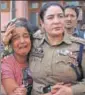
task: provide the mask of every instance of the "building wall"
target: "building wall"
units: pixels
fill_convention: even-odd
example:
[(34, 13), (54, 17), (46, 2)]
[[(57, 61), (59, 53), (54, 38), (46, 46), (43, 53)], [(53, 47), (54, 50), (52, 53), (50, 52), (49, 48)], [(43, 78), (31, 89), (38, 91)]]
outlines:
[(12, 2), (11, 0), (10, 2), (10, 11), (8, 12), (1, 12), (1, 31), (4, 31), (5, 29), (6, 24), (7, 24), (12, 17), (12, 12), (15, 12), (15, 15), (18, 19), (20, 17), (24, 17), (28, 19), (28, 1), (15, 1), (15, 10), (12, 9), (11, 1)]
[(24, 17), (28, 19), (28, 1), (16, 1), (16, 5), (15, 3), (16, 7), (16, 15), (17, 19), (19, 17)]
[[(26, 1), (17, 1), (19, 0), (15, 1), (15, 8), (12, 8), (12, 1), (10, 0), (10, 8), (9, 12), (1, 12), (1, 31), (4, 31), (5, 29), (6, 24), (10, 21), (9, 20), (13, 19), (12, 18), (12, 13), (15, 12), (15, 17), (18, 17), (16, 18), (20, 17), (24, 17), (28, 19), (29, 19), (29, 13), (28, 8), (29, 10), (28, 6), (29, 8), (28, 3), (30, 2)], [(61, 4), (63, 4), (62, 2)]]
[[(26, 18), (29, 19), (29, 10), (28, 10), (29, 8), (28, 7), (30, 7), (28, 6), (28, 1), (18, 1), (19, 0), (15, 1), (15, 9), (12, 8), (12, 1), (10, 0), (10, 9), (9, 12), (1, 12), (1, 31), (4, 31), (5, 27), (9, 20), (12, 18), (12, 13), (15, 12), (15, 17), (19, 18), (18, 17), (24, 17)], [(61, 3), (61, 5), (64, 5), (66, 2), (64, 2), (64, 0), (61, 0), (60, 4)], [(30, 0), (29, 0), (30, 1)], [(32, 0), (31, 1), (32, 1)], [(36, 1), (36, 0), (35, 0)]]
[(8, 12), (1, 12), (1, 30), (4, 31), (5, 29), (6, 24), (7, 24), (10, 19), (10, 13)]

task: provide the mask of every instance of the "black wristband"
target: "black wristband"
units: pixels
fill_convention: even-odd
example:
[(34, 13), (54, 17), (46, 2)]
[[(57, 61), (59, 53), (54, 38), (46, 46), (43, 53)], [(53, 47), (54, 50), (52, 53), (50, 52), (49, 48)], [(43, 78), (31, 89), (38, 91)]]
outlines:
[(49, 85), (45, 87), (44, 86), (43, 91), (45, 93), (47, 93), (51, 91), (51, 86)]

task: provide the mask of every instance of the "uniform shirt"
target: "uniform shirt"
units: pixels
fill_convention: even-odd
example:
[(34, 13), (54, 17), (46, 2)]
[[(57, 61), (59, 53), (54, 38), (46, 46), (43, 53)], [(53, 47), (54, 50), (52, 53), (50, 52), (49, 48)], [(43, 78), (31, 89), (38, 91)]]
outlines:
[[(77, 76), (75, 72), (71, 66), (69, 65), (74, 64), (75, 64), (76, 68), (77, 67), (79, 74), (80, 72), (77, 66), (77, 60), (76, 62), (78, 52), (79, 50), (80, 43), (84, 44), (85, 46), (85, 40), (84, 40), (80, 38), (74, 37), (70, 35), (69, 35), (66, 33), (64, 33), (64, 37), (61, 43), (58, 43), (58, 44), (54, 46), (50, 45), (48, 40), (44, 32), (41, 32), (39, 29), (38, 33), (36, 32), (33, 37), (34, 37), (34, 42), (32, 51), (30, 55), (29, 62), (29, 67), (32, 73), (33, 81), (33, 88), (32, 95), (39, 95), (43, 93), (43, 87), (44, 87), (50, 84), (51, 85), (55, 85), (57, 83), (62, 82), (67, 83), (71, 83), (72, 85), (73, 95), (84, 95), (85, 93), (85, 82), (80, 82), (80, 84), (77, 80)], [(85, 63), (83, 60), (82, 64), (84, 75), (85, 78)], [(84, 55), (83, 57), (85, 57)]]

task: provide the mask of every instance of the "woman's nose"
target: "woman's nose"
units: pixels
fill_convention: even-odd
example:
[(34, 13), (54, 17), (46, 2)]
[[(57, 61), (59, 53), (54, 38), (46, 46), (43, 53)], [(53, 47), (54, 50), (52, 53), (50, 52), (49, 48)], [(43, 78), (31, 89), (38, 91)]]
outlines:
[(24, 42), (24, 38), (22, 37), (20, 37), (20, 42), (23, 43)]
[(60, 21), (58, 17), (54, 17), (54, 21), (55, 23), (59, 23), (59, 21)]

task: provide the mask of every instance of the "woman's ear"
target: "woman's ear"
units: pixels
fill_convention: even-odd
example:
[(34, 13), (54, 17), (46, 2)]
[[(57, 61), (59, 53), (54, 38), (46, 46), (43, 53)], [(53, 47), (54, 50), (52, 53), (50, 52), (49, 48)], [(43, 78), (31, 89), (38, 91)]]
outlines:
[(44, 21), (40, 19), (40, 24), (43, 29), (44, 29)]
[(42, 20), (40, 20), (40, 24), (41, 30), (44, 34), (45, 31), (44, 26), (44, 21)]

